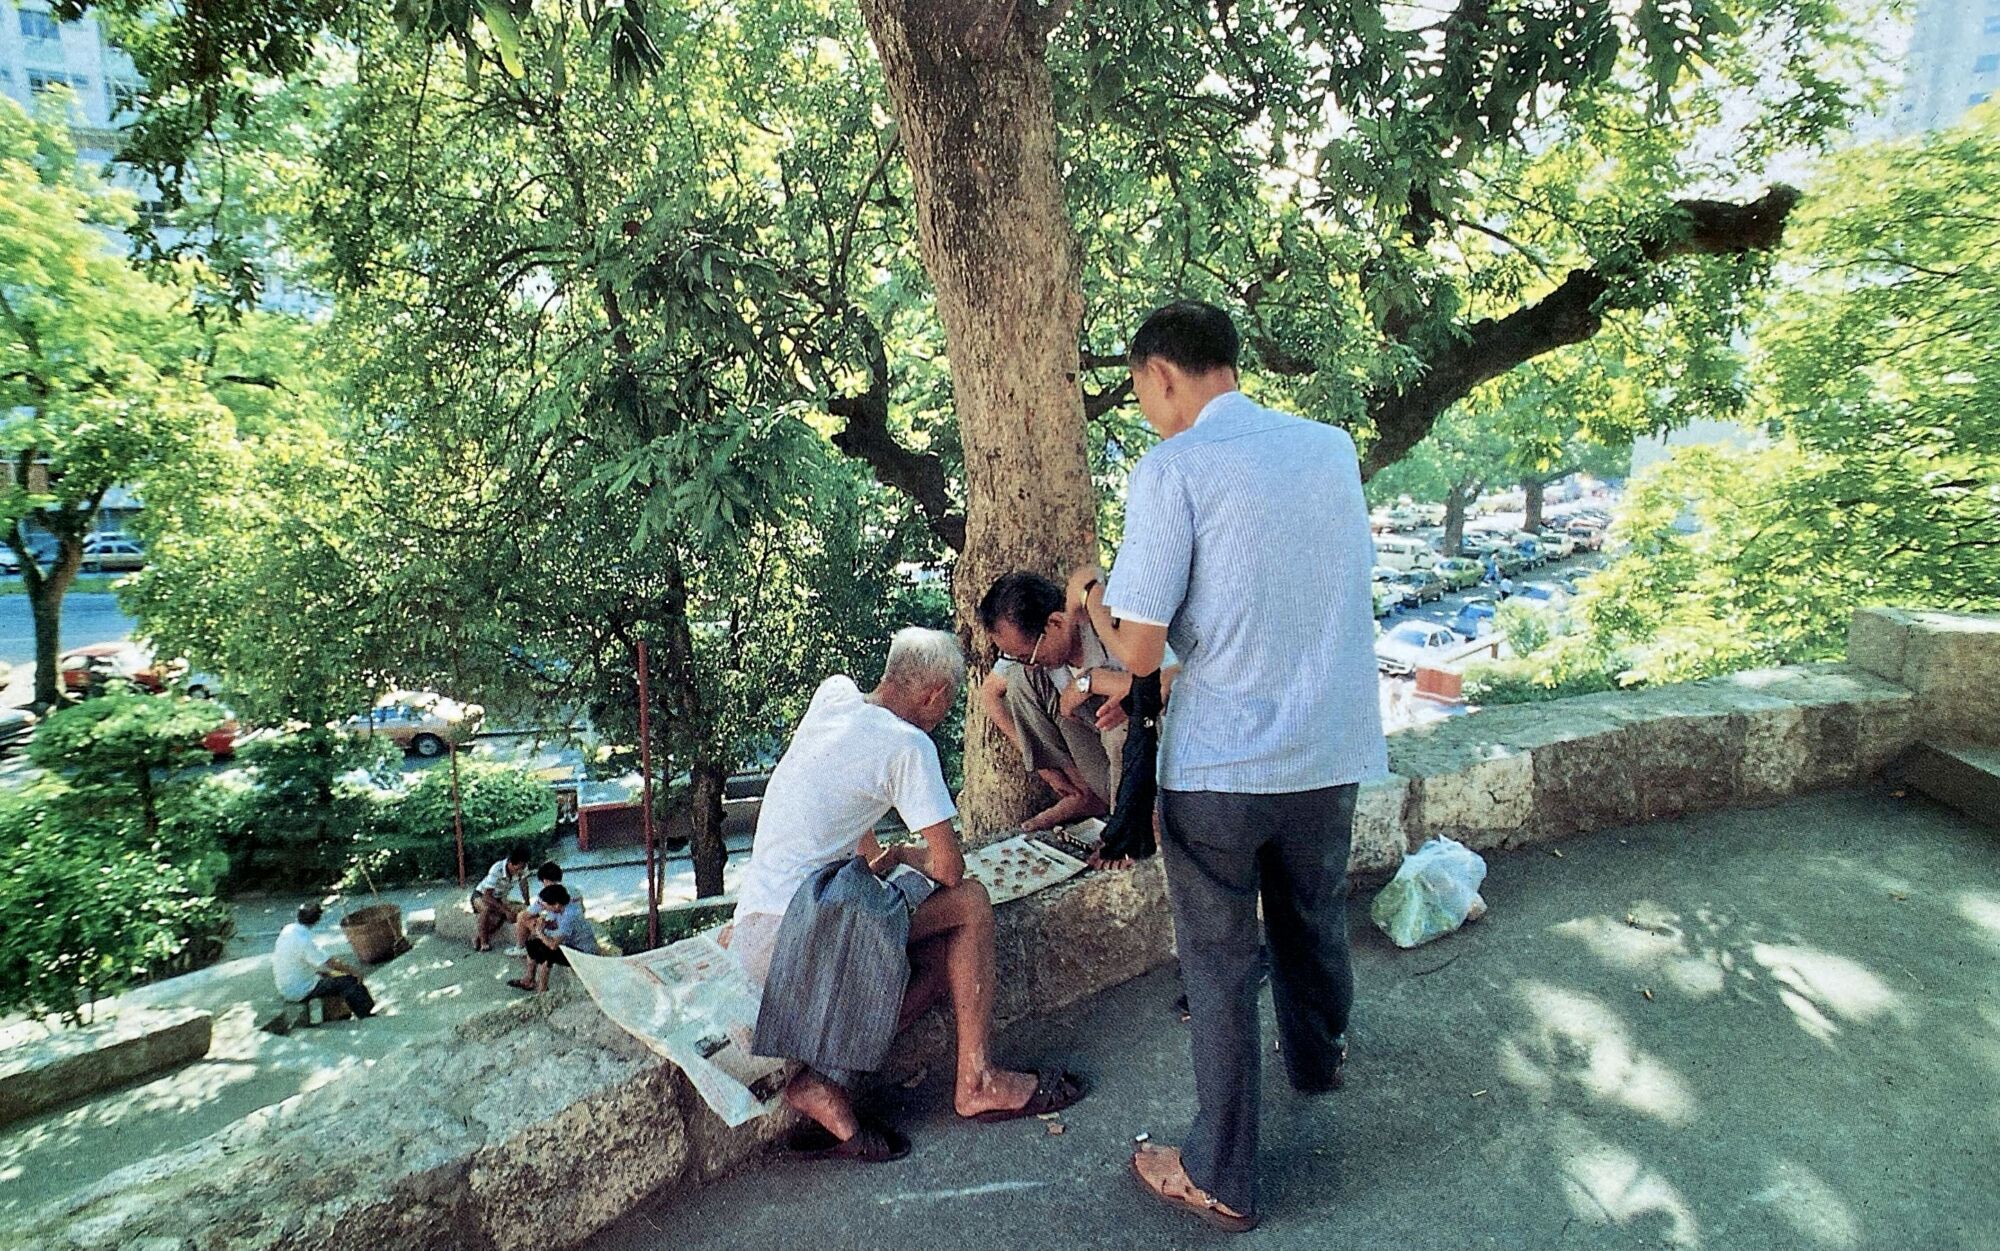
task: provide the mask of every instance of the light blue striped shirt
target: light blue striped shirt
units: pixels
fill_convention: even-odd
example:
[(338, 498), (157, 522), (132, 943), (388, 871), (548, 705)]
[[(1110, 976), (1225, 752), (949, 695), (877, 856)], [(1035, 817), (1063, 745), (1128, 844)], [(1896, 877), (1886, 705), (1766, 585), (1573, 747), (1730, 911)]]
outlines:
[(1106, 606), (1120, 619), (1169, 627), (1169, 641), (1182, 660), (1162, 730), (1159, 781), (1166, 790), (1285, 794), (1364, 780), (1387, 772), (1373, 643), (1371, 576), (1373, 549), (1353, 440), (1340, 429), (1268, 410), (1234, 390), (1209, 402), (1191, 428), (1159, 444), (1141, 459), (1130, 478), (1124, 538), (1105, 592)]

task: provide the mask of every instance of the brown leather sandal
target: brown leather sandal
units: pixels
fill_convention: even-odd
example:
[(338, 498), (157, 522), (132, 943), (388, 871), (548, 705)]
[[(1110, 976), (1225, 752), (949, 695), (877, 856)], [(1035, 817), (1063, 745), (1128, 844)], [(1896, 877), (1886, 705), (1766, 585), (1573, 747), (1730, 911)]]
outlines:
[(880, 1122), (862, 1118), (858, 1123), (857, 1133), (843, 1141), (816, 1123), (803, 1126), (793, 1132), (786, 1145), (793, 1154), (808, 1159), (850, 1159), (866, 1163), (885, 1163), (903, 1159), (911, 1153), (911, 1143), (907, 1136)]
[[(1131, 1175), (1144, 1192), (1168, 1207), (1190, 1214), (1216, 1228), (1229, 1232), (1247, 1232), (1259, 1226), (1260, 1217), (1232, 1212), (1193, 1183), (1180, 1163), (1178, 1148), (1149, 1146), (1143, 1147), (1132, 1157), (1130, 1167)], [(1156, 1157), (1172, 1154), (1175, 1169), (1156, 1186), (1141, 1165), (1141, 1158), (1150, 1154)]]

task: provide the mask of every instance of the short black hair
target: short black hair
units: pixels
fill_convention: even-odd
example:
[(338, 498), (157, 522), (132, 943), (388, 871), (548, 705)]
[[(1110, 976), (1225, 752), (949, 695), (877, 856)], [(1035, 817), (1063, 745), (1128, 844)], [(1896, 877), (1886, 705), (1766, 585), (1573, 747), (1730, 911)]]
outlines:
[(300, 923), (309, 927), (318, 923), (323, 915), (323, 911), (319, 903), (309, 902), (300, 905), (297, 911), (297, 919)]
[(516, 845), (507, 852), (507, 863), (512, 864), (520, 864), (524, 865), (529, 862), (531, 855), (530, 849), (524, 845)]
[(541, 865), (537, 872), (537, 879), (546, 883), (554, 883), (562, 881), (563, 871), (559, 864), (551, 860)]
[(559, 884), (549, 884), (542, 889), (539, 897), (544, 904), (559, 907), (567, 906), (572, 899), (567, 889)]
[(1128, 349), (1128, 363), (1136, 367), (1154, 358), (1164, 359), (1192, 374), (1204, 374), (1218, 368), (1237, 368), (1242, 341), (1228, 313), (1213, 305), (1197, 300), (1179, 300), (1156, 309), (1145, 320), (1132, 339)]
[(1049, 617), (1064, 607), (1065, 593), (1050, 579), (1031, 571), (1015, 571), (1003, 575), (994, 582), (982, 599), (977, 610), (982, 627), (990, 633), (1003, 619), (1028, 635), (1037, 635), (1046, 629)]

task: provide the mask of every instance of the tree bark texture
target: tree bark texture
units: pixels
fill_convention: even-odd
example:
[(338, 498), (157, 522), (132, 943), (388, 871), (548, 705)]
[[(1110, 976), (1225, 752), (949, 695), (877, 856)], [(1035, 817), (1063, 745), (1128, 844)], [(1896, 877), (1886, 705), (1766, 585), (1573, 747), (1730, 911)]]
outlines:
[(692, 771), (692, 829), (690, 851), (698, 899), (724, 894), (724, 872), (727, 856), (723, 832), (725, 788), (730, 766), (718, 760), (705, 758), (696, 761)]
[(64, 697), (59, 670), (61, 607), (67, 592), (76, 579), (82, 563), (82, 536), (66, 529), (59, 532), (58, 553), (50, 568), (44, 573), (25, 550), (20, 548), (21, 574), (29, 602), (34, 630), (36, 658), (34, 708), (41, 715), (61, 705)]
[[(973, 659), (969, 690), (990, 669), (995, 654), (973, 611), (992, 579), (1013, 569), (1037, 569), (1061, 582), (1069, 568), (1098, 556), (1078, 373), (1082, 299), (1077, 247), (1062, 194), (1050, 76), (1045, 61), (1046, 15), (1035, 5), (993, 0), (863, 0), (861, 7), (881, 61), (912, 174), (921, 251), (946, 335), (966, 473), (965, 545), (956, 567), (953, 601)], [(968, 699), (963, 817), (970, 843), (1019, 822), (1041, 798), (1014, 748)]]
[(1524, 495), (1524, 514), (1523, 529), (1530, 532), (1538, 531), (1542, 527), (1545, 500), (1546, 480), (1537, 476), (1525, 478), (1522, 484)]
[(1446, 509), (1442, 540), (1442, 553), (1449, 558), (1462, 555), (1463, 539), (1467, 509), (1476, 496), (1481, 485), (1475, 482), (1463, 481), (1450, 486), (1446, 494)]

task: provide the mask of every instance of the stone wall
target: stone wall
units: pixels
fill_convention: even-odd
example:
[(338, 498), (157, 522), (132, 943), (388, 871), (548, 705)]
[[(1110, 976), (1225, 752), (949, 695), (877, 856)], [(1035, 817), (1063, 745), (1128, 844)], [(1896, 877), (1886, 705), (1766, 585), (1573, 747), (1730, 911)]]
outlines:
[(1359, 874), (1393, 869), (1404, 851), (1442, 833), (1478, 849), (1511, 847), (1689, 812), (1773, 801), (1806, 791), (1855, 784), (1880, 770), (1915, 742), (1917, 719), (1912, 692), (1857, 667), (1831, 664), (1745, 672), (1700, 682), (1494, 709), (1397, 734), (1390, 741), (1391, 779), (1367, 788), (1360, 806), (1353, 866)]
[[(706, 1111), (684, 1078), (607, 1022), (570, 982), (568, 990), (472, 1018), (462, 1044), (438, 1053), (397, 1055), (358, 1079), (298, 1096), (175, 1157), (129, 1169), (39, 1215), (10, 1245), (41, 1248), (170, 1248), (203, 1251), (290, 1245), (324, 1248), (551, 1248), (577, 1241), (651, 1193), (708, 1180), (739, 1164), (788, 1128), (782, 1117), (730, 1131)], [(1363, 879), (1386, 876), (1408, 850), (1441, 833), (1480, 849), (1507, 848), (1671, 815), (1767, 801), (1867, 780), (1924, 736), (1992, 733), (2000, 703), (2000, 620), (1874, 610), (1856, 615), (1851, 664), (1793, 666), (1668, 687), (1490, 710), (1400, 734), (1391, 739), (1392, 777), (1365, 787), (1358, 805), (1352, 868)], [(1172, 941), (1158, 861), (1127, 874), (1090, 875), (1000, 909), (998, 1023), (1061, 1007), (1164, 962)], [(949, 1025), (936, 1013), (900, 1040), (889, 1069), (903, 1073), (948, 1056)]]
[(1848, 642), (1849, 663), (1910, 690), (1915, 699), (1918, 737), (1939, 742), (1964, 742), (2000, 745), (2000, 614), (1959, 614), (1888, 608), (1857, 610), (1851, 621)]
[[(550, 992), (469, 1018), (452, 1047), (391, 1056), (367, 1071), (278, 1104), (181, 1152), (121, 1171), (0, 1234), (0, 1246), (47, 1251), (228, 1251), (295, 1246), (330, 1251), (466, 1248), (472, 1251), (542, 1251), (575, 1243), (659, 1190), (712, 1180), (743, 1162), (790, 1127), (780, 1116), (730, 1130), (709, 1112), (683, 1076), (609, 1022), (566, 973)], [(1162, 874), (1156, 861), (1131, 873), (1088, 875), (999, 909), (997, 1024), (1057, 1009), (1161, 964), (1172, 946)], [(888, 1068), (901, 1073), (948, 1059), (952, 1032), (942, 1013), (934, 1013), (899, 1041)]]

